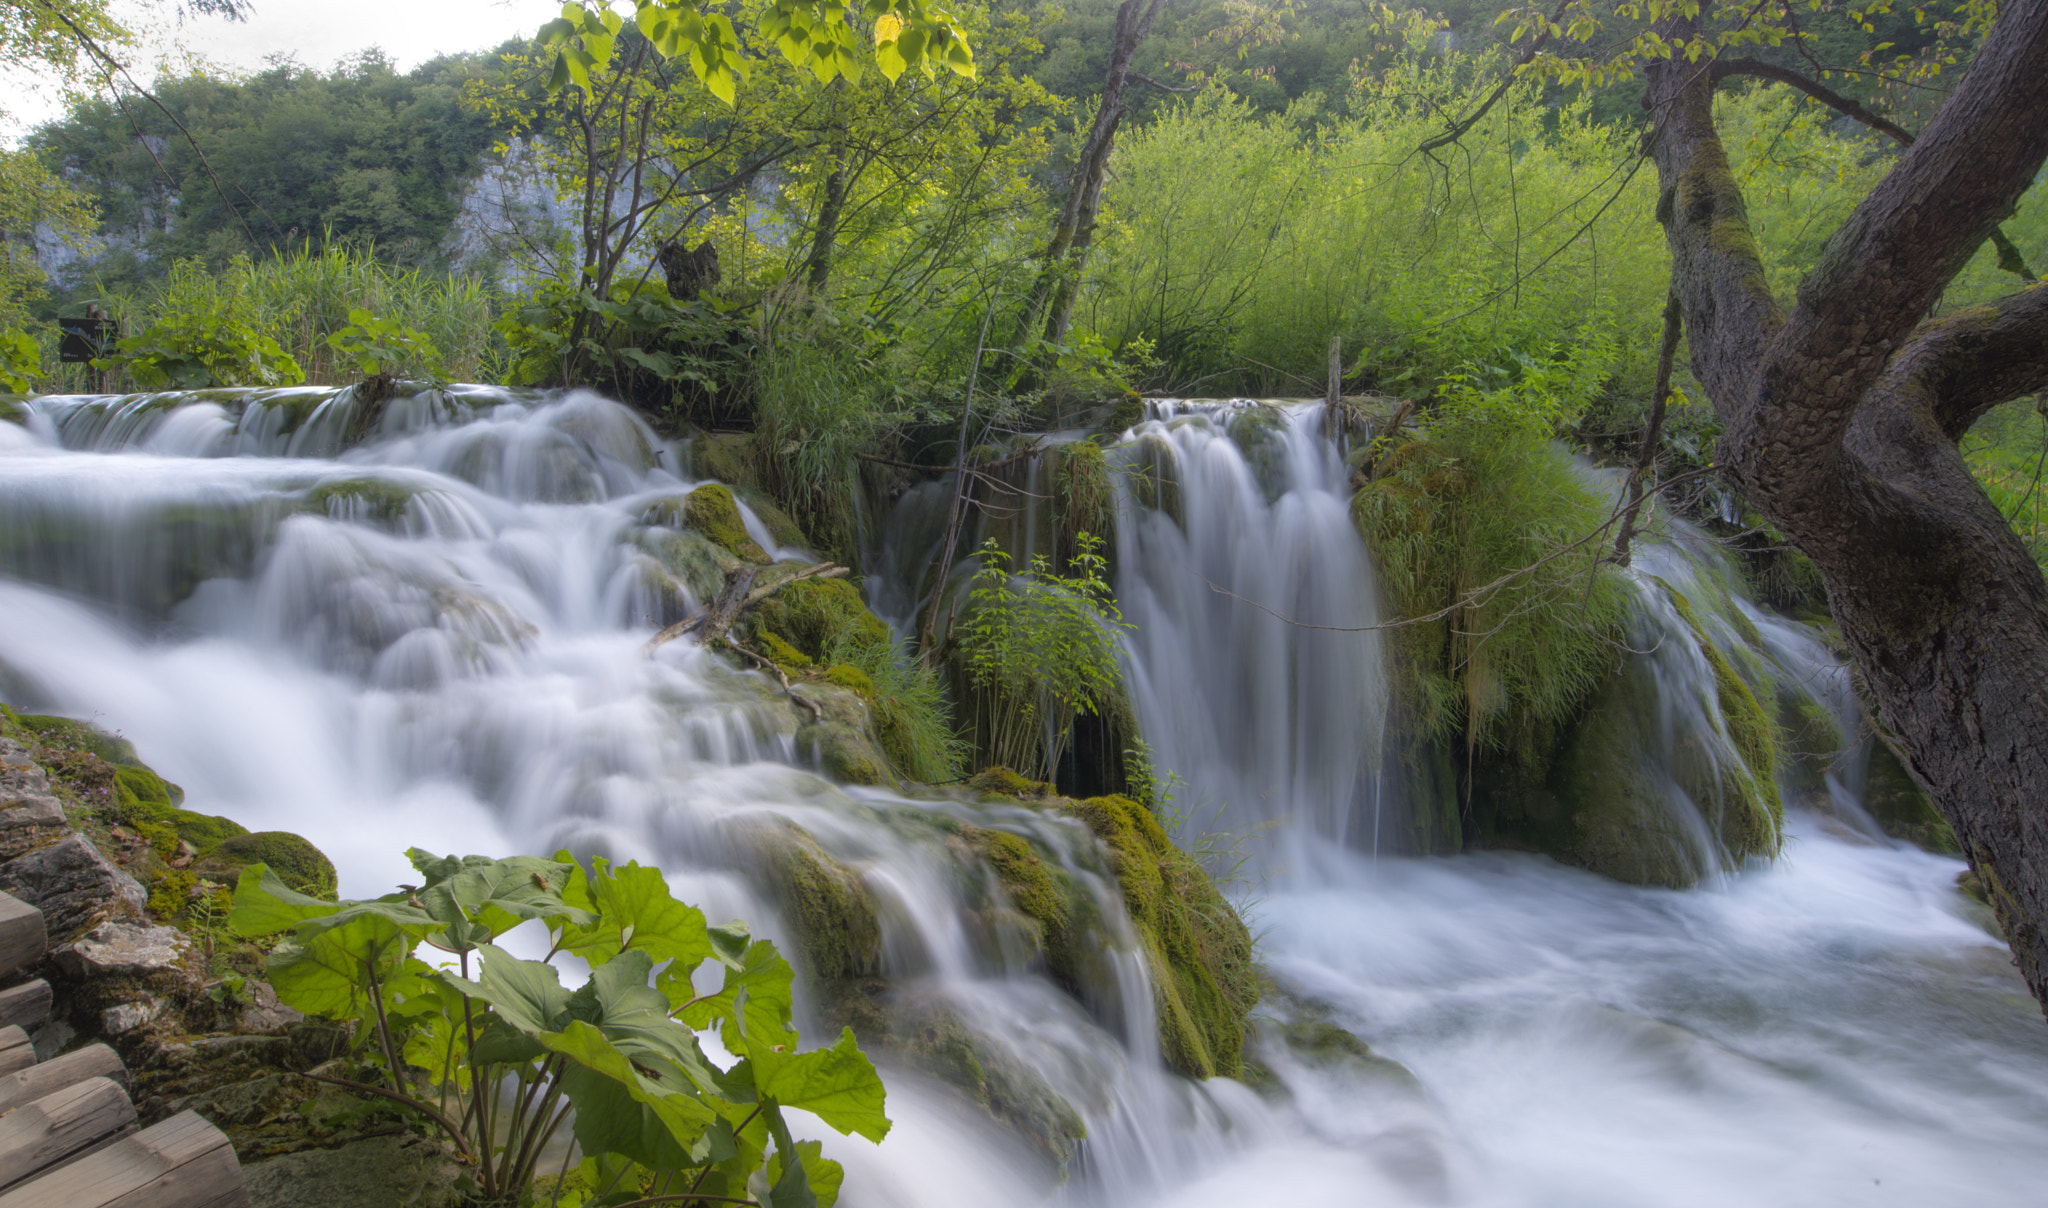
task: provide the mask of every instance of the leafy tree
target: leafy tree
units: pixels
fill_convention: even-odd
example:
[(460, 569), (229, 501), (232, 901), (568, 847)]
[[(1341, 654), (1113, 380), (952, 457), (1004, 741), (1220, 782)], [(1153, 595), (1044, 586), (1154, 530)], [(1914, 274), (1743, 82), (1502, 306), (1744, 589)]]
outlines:
[[(416, 849), (409, 853), (423, 883), (374, 900), (331, 902), (296, 893), (262, 864), (242, 870), (229, 926), (244, 937), (283, 937), (268, 958), (267, 975), (283, 1003), (354, 1027), (364, 1079), (310, 1075), (403, 1104), (444, 1135), (475, 1168), (485, 1204), (531, 1203), (541, 1155), (567, 1124), (582, 1163), (556, 1186), (558, 1202), (571, 1204), (752, 1203), (767, 1208), (831, 1208), (844, 1174), (814, 1143), (794, 1141), (783, 1111), (804, 1109), (839, 1131), (879, 1142), (889, 1130), (882, 1082), (847, 1030), (831, 1047), (802, 1052), (791, 1021), (793, 970), (769, 942), (751, 939), (743, 923), (709, 926), (700, 911), (674, 899), (658, 869), (573, 859), (440, 857)], [(546, 933), (548, 959), (565, 954), (590, 965), (589, 981), (571, 991), (548, 960), (520, 960), (498, 944), (506, 934), (533, 924)], [(698, 1038), (709, 1031), (738, 1062), (722, 1069), (704, 1054)], [(699, 972), (721, 977), (717, 989), (698, 991)]]

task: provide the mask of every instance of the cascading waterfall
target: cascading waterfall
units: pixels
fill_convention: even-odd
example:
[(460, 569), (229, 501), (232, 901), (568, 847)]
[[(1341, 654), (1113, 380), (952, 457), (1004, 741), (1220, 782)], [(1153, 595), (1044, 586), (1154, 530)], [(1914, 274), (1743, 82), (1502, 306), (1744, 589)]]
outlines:
[(1116, 479), (1121, 520), (1116, 551), (1118, 599), (1134, 630), (1129, 643), (1131, 700), (1160, 773), (1184, 783), (1185, 811), (1203, 824), (1240, 832), (1269, 827), (1297, 859), (1326, 842), (1374, 853), (1382, 841), (1380, 738), (1386, 688), (1378, 634), (1376, 589), (1366, 551), (1350, 519), (1347, 467), (1321, 429), (1321, 407), (1156, 402), (1123, 451)]
[[(783, 940), (787, 932), (741, 856), (754, 827), (788, 818), (860, 878), (877, 903), (882, 970), (905, 1004), (937, 999), (980, 1038), (985, 1058), (1027, 1071), (1078, 1114), (1089, 1134), (1063, 1188), (1042, 1158), (915, 1073), (886, 1069), (897, 1130), (880, 1148), (824, 1134), (854, 1205), (1234, 1206), (1289, 1198), (1420, 1205), (1632, 1205), (1997, 1202), (2048, 1174), (2048, 1040), (2001, 947), (1951, 889), (1958, 862), (1889, 843), (1850, 810), (1792, 814), (1785, 854), (1683, 893), (1626, 886), (1524, 854), (1397, 860), (1380, 804), (1382, 672), (1370, 560), (1348, 517), (1346, 471), (1312, 406), (1161, 404), (1118, 447), (1117, 591), (1129, 619), (1132, 701), (1157, 765), (1175, 772), (1188, 825), (1267, 831), (1261, 858), (1276, 874), (1250, 908), (1279, 986), (1255, 1052), (1259, 1087), (1180, 1080), (1159, 1061), (1149, 985), (1103, 854), (1078, 826), (1021, 806), (839, 786), (809, 770), (774, 685), (683, 641), (645, 652), (648, 635), (699, 602), (656, 565), (651, 506), (690, 487), (684, 453), (602, 398), (465, 388), (361, 406), (347, 390), (36, 400), (25, 428), (0, 421), (0, 699), (58, 709), (122, 732), (208, 811), (307, 835), (337, 860), (346, 894), (373, 894), (408, 876), (401, 850), (548, 851), (559, 845), (661, 864), (680, 895)], [(1090, 894), (1106, 923), (1083, 1004), (1034, 971), (983, 924), (987, 887), (947, 847), (960, 822), (1023, 836)], [(870, 570), (875, 609), (896, 623), (913, 616), (946, 487), (913, 488)], [(1765, 658), (1849, 735), (1857, 726), (1847, 681), (1811, 631), (1736, 602)], [(1717, 732), (1698, 649), (1673, 643), (1651, 736)], [(1638, 551), (1646, 612), (1691, 632), (1662, 585), (1704, 600), (1703, 562), (1680, 545)], [(1351, 1030), (1414, 1074), (1328, 1041), (1327, 1023)], [(1829, 793), (1855, 801), (1854, 757), (1829, 766)], [(1694, 609), (1716, 642), (1734, 619)], [(748, 533), (775, 553), (770, 529), (749, 512)]]

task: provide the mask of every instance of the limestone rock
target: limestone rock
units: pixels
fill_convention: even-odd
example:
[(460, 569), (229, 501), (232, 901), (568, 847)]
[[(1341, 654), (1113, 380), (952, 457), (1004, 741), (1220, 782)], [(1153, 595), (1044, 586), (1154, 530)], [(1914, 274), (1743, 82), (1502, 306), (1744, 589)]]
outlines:
[(56, 844), (0, 864), (0, 889), (43, 911), (52, 941), (62, 942), (112, 915), (139, 915), (148, 897), (140, 882), (105, 857), (90, 841), (75, 833)]
[(179, 965), (190, 946), (190, 940), (176, 928), (136, 923), (106, 922), (86, 936), (54, 952), (58, 964), (70, 977), (81, 978), (115, 975), (130, 976), (157, 972)]
[(416, 1136), (379, 1136), (358, 1141), (333, 1149), (304, 1150), (244, 1167), (244, 1177), (250, 1208), (452, 1208), (462, 1201), (455, 1185), (462, 1168), (440, 1145)]
[(118, 1004), (101, 1011), (101, 1028), (104, 1033), (110, 1035), (121, 1035), (145, 1026), (162, 1014), (164, 1007), (162, 1001), (153, 997), (146, 997), (135, 1002)]
[(0, 738), (0, 796), (12, 797), (18, 795), (42, 795), (48, 792), (47, 774), (33, 759), (25, 745), (13, 739)]
[(238, 1019), (239, 1029), (244, 1032), (271, 1034), (282, 1033), (292, 1025), (303, 1022), (305, 1017), (302, 1013), (281, 1003), (275, 991), (268, 983), (253, 980), (244, 983), (244, 991), (252, 1000), (241, 1012)]

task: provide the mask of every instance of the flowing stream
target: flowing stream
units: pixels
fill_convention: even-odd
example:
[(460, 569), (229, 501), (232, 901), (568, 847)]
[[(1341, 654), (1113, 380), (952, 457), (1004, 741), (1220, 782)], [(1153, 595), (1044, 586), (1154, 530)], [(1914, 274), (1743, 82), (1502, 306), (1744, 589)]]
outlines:
[[(1241, 1205), (1250, 1202), (1590, 1206), (2018, 1203), (2048, 1179), (2048, 1028), (1979, 915), (1953, 888), (1961, 863), (1884, 841), (1858, 810), (1852, 764), (1828, 782), (1837, 809), (1792, 815), (1782, 857), (1737, 868), (1698, 850), (1709, 879), (1690, 892), (1628, 887), (1530, 855), (1399, 856), (1381, 747), (1385, 689), (1370, 561), (1349, 523), (1345, 469), (1313, 408), (1158, 404), (1116, 457), (1167, 469), (1137, 501), (1127, 477), (1116, 553), (1134, 706), (1157, 763), (1180, 778), (1187, 827), (1237, 832), (1253, 857), (1245, 905), (1282, 995), (1275, 1015), (1319, 1012), (1407, 1068), (1357, 1058), (1320, 1062), (1268, 1040), (1253, 1053), (1274, 1075), (1265, 1088), (1174, 1078), (1159, 1062), (1148, 983), (1101, 855), (1080, 828), (1019, 806), (837, 786), (811, 770), (793, 742), (794, 714), (770, 681), (679, 641), (646, 653), (651, 632), (698, 602), (650, 569), (650, 506), (691, 487), (686, 448), (661, 442), (623, 408), (597, 397), (457, 388), (364, 412), (345, 390), (36, 400), (26, 427), (0, 422), (0, 700), (90, 718), (125, 737), (200, 810), (306, 836), (335, 858), (345, 895), (374, 895), (407, 878), (404, 848), (493, 853), (570, 847), (659, 863), (682, 896), (780, 939), (775, 907), (740, 870), (746, 828), (777, 816), (797, 822), (865, 882), (881, 909), (882, 973), (905, 993), (929, 995), (1079, 1112), (1088, 1134), (1062, 1184), (1043, 1157), (914, 1073), (886, 1069), (896, 1130), (881, 1147), (826, 1135), (854, 1206)], [(1102, 957), (1083, 1004), (1057, 990), (973, 922), (978, 891), (943, 841), (962, 822), (1026, 835), (1094, 893), (1104, 919)], [(1845, 718), (1855, 704), (1811, 632), (1748, 608), (1774, 660)], [(876, 610), (895, 621), (913, 610), (923, 555), (892, 538), (869, 569)], [(1693, 666), (1666, 668), (1669, 725), (1714, 725)], [(1711, 572), (1677, 545), (1638, 560), (1665, 582)], [(936, 491), (925, 487), (891, 529), (925, 533)]]

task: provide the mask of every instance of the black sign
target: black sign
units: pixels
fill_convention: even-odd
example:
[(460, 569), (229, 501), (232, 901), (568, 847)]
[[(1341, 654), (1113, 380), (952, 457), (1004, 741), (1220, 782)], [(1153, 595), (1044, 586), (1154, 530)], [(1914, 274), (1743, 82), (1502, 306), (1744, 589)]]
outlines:
[(59, 352), (61, 363), (85, 363), (104, 355), (108, 345), (119, 338), (119, 325), (114, 319), (102, 317), (59, 318), (61, 337)]

